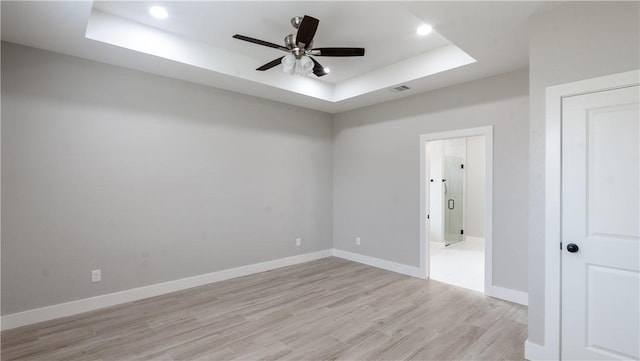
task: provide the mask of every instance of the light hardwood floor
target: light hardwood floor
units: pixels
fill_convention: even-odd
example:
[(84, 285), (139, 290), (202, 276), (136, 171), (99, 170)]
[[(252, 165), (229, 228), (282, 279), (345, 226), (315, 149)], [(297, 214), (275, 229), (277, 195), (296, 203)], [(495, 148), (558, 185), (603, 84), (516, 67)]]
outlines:
[(523, 342), (526, 338), (526, 307), (490, 298), (479, 293), (434, 281), (417, 279), (336, 258), (327, 258), (319, 260), (129, 303), (74, 316), (1, 332), (2, 360), (295, 360), (405, 360), (523, 360)]

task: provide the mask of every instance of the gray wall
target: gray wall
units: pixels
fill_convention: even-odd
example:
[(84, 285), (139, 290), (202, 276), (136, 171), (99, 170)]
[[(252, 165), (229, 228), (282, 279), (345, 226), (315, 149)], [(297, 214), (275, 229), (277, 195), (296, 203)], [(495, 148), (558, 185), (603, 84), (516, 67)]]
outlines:
[(467, 137), (466, 158), (465, 168), (466, 170), (466, 206), (465, 235), (484, 238), (484, 215), (485, 193), (485, 141), (484, 136)]
[[(331, 115), (48, 52), (5, 43), (2, 44), (2, 315), (64, 302), (332, 247), (332, 119)], [(102, 269), (103, 282), (90, 284), (90, 269)], [(295, 237), (302, 237), (302, 247), (295, 247)]]
[(530, 200), (529, 295), (529, 340), (542, 345), (544, 341), (544, 206), (545, 89), (549, 86), (637, 69), (640, 65), (639, 51), (640, 37), (640, 8), (638, 2), (577, 2), (566, 4), (552, 10), (532, 17), (530, 27)]
[[(527, 292), (528, 166), (528, 72), (523, 70), (335, 115), (334, 125), (334, 247), (340, 249), (413, 266), (419, 266), (419, 158), (419, 136), (422, 134), (489, 125), (494, 125), (494, 212), (493, 265), (494, 285)], [(355, 244), (355, 237), (361, 237), (361, 246)]]

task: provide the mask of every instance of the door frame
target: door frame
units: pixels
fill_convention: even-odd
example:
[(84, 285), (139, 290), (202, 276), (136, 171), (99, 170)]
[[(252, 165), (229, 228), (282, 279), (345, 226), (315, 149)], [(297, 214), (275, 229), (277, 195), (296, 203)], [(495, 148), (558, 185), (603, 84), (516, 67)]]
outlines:
[(473, 136), (485, 136), (485, 189), (484, 220), (485, 246), (484, 254), (485, 260), (484, 281), (484, 293), (488, 295), (493, 295), (492, 284), (492, 257), (493, 193), (493, 126), (478, 127), (420, 135), (420, 208), (419, 212), (420, 216), (420, 269), (422, 274), (429, 278), (429, 248), (427, 242), (426, 221), (428, 197), (430, 189), (427, 180), (429, 172), (429, 160), (426, 156), (426, 145), (428, 141), (443, 140), (457, 138), (465, 138)]
[[(534, 357), (561, 360), (561, 260), (562, 251), (560, 247), (561, 237), (561, 188), (562, 184), (561, 171), (562, 102), (563, 98), (638, 85), (640, 77), (640, 71), (636, 70), (549, 87), (546, 90), (546, 120), (545, 127), (546, 131), (545, 154), (545, 216), (544, 253), (545, 257), (544, 266), (544, 350), (540, 350), (543, 354)], [(530, 350), (531, 355), (527, 355), (533, 357), (534, 350)], [(533, 346), (527, 341), (528, 348)]]

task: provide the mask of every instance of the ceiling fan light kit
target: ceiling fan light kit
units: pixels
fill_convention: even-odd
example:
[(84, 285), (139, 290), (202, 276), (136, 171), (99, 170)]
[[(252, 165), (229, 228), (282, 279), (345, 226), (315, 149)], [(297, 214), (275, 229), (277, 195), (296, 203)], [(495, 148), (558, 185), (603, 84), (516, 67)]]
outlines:
[(310, 16), (306, 15), (304, 17), (296, 16), (291, 19), (292, 26), (297, 29), (296, 35), (292, 34), (287, 35), (284, 39), (284, 46), (253, 38), (237, 34), (233, 36), (233, 38), (277, 49), (289, 53), (282, 57), (273, 60), (257, 68), (258, 71), (265, 71), (281, 64), (285, 73), (300, 75), (307, 75), (311, 72), (318, 77), (324, 76), (330, 71), (310, 56), (318, 56), (346, 57), (359, 56), (364, 56), (365, 48), (347, 48), (343, 47), (323, 48), (313, 48), (313, 40), (319, 24), (319, 20)]
[(298, 59), (292, 54), (288, 54), (282, 58), (281, 63), (283, 67), (283, 71), (291, 75), (307, 75), (314, 69), (314, 64), (310, 57), (303, 55)]

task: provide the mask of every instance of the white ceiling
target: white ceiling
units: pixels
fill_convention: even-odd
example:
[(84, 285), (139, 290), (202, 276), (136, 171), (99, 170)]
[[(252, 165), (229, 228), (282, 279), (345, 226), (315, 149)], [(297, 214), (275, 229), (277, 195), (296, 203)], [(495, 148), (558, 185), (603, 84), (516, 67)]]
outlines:
[[(285, 54), (278, 50), (240, 41), (231, 37), (236, 33), (283, 45), (285, 36), (296, 31), (290, 23), (290, 18), (297, 15), (310, 14), (320, 20), (313, 47), (365, 47), (367, 56), (361, 58), (317, 57), (319, 61), (333, 71), (319, 80), (334, 84), (344, 80), (423, 53), (450, 43), (437, 33), (422, 37), (416, 35), (415, 28), (423, 22), (401, 6), (386, 2), (369, 3), (364, 14), (361, 4), (352, 2), (256, 2), (167, 2), (162, 4), (172, 16), (161, 21), (149, 16), (149, 2), (129, 2), (101, 1), (94, 3), (94, 9), (216, 47), (255, 59), (255, 68)], [(247, 14), (260, 14), (251, 17)]]
[[(2, 1), (2, 40), (90, 59), (332, 113), (344, 111), (525, 67), (528, 61), (527, 19), (534, 13), (557, 5), (549, 2), (335, 2), (215, 1), (205, 2), (169, 1), (160, 2), (126, 1), (89, 2), (85, 1), (59, 2)], [(286, 35), (296, 31), (289, 22), (292, 16), (307, 14), (321, 20), (314, 41), (314, 47), (366, 47), (366, 56), (341, 58), (321, 57), (315, 58), (332, 72), (323, 78), (293, 76), (283, 73), (279, 66), (260, 73), (255, 68), (285, 54), (278, 50), (231, 38), (236, 33), (280, 44)], [(161, 4), (170, 14), (166, 20), (153, 19), (148, 12), (149, 6)], [(415, 28), (424, 22), (433, 25), (435, 31), (424, 37), (416, 35)], [(410, 90), (400, 93), (391, 92), (389, 88), (401, 84), (409, 86)]]

